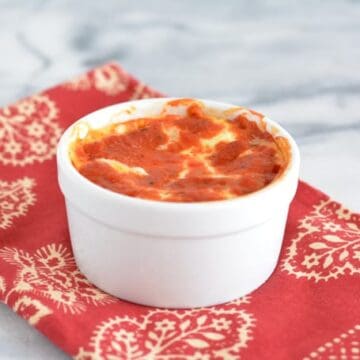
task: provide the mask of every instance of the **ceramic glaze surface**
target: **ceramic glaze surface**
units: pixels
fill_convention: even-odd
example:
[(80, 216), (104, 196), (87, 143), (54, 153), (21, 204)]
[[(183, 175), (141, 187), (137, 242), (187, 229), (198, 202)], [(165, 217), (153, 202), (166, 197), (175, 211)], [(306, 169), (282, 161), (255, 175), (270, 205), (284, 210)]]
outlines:
[[(57, 160), (59, 184), (66, 201), (70, 236), (77, 265), (89, 280), (103, 290), (122, 299), (144, 305), (167, 308), (188, 308), (215, 305), (246, 295), (264, 283), (274, 270), (280, 251), (289, 205), (295, 194), (298, 182), (300, 158), (298, 148), (291, 136), (275, 122), (263, 116), (256, 117), (252, 120), (274, 134), (274, 141), (286, 142), (288, 162), (281, 175), (271, 183), (257, 191), (231, 199), (197, 202), (168, 202), (131, 197), (99, 186), (79, 173), (73, 163), (70, 150), (75, 142), (91, 134), (91, 129), (101, 129), (104, 125), (119, 124), (113, 120), (120, 117), (122, 122), (140, 117), (156, 118), (167, 110), (168, 105), (183, 100), (162, 98), (140, 100), (110, 106), (85, 116), (69, 127), (61, 137), (57, 150)], [(234, 111), (234, 105), (205, 100), (198, 100), (205, 113), (213, 111), (235, 123), (237, 118), (236, 113), (232, 121), (228, 113)], [(181, 115), (193, 106), (192, 101), (175, 109)], [(235, 110), (241, 113), (244, 109), (240, 108)]]

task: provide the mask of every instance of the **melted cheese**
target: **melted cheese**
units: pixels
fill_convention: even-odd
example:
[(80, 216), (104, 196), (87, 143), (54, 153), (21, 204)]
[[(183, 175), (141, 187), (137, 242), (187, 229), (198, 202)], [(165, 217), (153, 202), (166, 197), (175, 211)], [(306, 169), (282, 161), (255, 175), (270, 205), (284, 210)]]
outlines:
[(286, 139), (277, 139), (267, 132), (262, 117), (259, 126), (253, 120), (259, 121), (260, 114), (245, 109), (231, 121), (220, 116), (205, 112), (203, 107), (198, 102), (187, 100), (177, 106), (187, 107), (187, 115), (181, 116), (172, 111), (155, 118), (142, 118), (120, 123), (115, 123), (100, 129), (82, 129), (70, 149), (70, 154), (73, 164), (80, 173), (94, 183), (111, 190), (131, 196), (164, 201), (207, 201), (234, 198), (260, 189), (268, 184), (281, 174), (286, 166), (289, 156), (285, 149)]

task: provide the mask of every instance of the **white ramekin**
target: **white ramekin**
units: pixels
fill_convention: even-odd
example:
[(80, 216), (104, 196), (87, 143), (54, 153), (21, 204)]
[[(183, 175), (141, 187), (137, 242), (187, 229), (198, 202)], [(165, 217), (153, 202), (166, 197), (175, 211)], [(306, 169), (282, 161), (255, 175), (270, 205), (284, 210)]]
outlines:
[[(113, 121), (123, 121), (141, 116), (151, 116), (158, 115), (170, 99), (160, 98), (122, 103), (101, 109), (82, 118), (65, 131), (58, 145), (57, 156), (59, 184), (65, 197), (68, 220), (73, 251), (78, 266), (84, 275), (94, 284), (105, 291), (122, 299), (141, 304), (159, 307), (180, 308), (207, 306), (226, 302), (249, 293), (265, 282), (274, 270), (279, 256), (289, 205), (297, 189), (300, 158), (297, 145), (287, 132), (271, 120), (265, 119), (268, 130), (286, 138), (290, 145), (291, 159), (287, 168), (281, 177), (263, 189), (248, 195), (229, 200), (192, 203), (176, 203), (146, 200), (130, 197), (107, 190), (91, 182), (77, 172), (69, 159), (69, 144), (73, 139), (75, 131), (85, 124), (95, 128), (103, 126)], [(204, 100), (199, 100), (208, 108), (220, 112), (234, 108), (234, 105)]]

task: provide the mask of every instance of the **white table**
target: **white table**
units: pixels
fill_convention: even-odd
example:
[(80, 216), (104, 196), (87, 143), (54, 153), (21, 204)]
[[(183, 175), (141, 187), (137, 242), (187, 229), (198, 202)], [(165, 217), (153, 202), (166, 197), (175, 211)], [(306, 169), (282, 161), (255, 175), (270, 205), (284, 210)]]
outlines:
[[(360, 62), (359, 33), (360, 4), (353, 2), (326, 1), (321, 4), (314, 1), (284, 2), (285, 6), (256, 2), (232, 0), (227, 2), (211, 1), (195, 2), (190, 0), (174, 2), (159, 0), (150, 2), (140, 1), (92, 1), (84, 2), (62, 1), (0, 1), (0, 106), (69, 78), (87, 69), (112, 59), (118, 61), (128, 70), (154, 87), (170, 95), (209, 98), (252, 107), (263, 112), (286, 127), (298, 141), (302, 156), (302, 178), (317, 186), (354, 210), (360, 211)], [(0, 359), (61, 359), (67, 357), (4, 306), (0, 305)]]

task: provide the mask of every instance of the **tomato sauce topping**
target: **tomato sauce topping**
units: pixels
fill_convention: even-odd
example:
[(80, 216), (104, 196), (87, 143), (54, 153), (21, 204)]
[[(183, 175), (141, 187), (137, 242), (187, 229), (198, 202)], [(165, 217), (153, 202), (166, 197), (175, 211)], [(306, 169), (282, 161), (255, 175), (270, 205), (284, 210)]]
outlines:
[[(207, 113), (203, 105), (195, 100), (183, 99), (184, 103), (187, 107), (185, 115), (169, 114), (165, 113), (157, 117), (136, 119), (125, 122), (114, 123), (99, 129), (88, 129), (87, 135), (83, 138), (78, 137), (70, 146), (70, 156), (73, 164), (79, 173), (95, 184), (110, 190), (133, 197), (163, 201), (180, 202), (196, 202), (229, 199), (248, 194), (263, 188), (280, 176), (286, 167), (289, 159), (288, 147), (286, 138), (272, 136), (260, 123), (249, 120), (260, 114), (247, 110), (231, 120)], [(181, 105), (181, 100), (177, 100), (167, 105), (174, 106)]]

